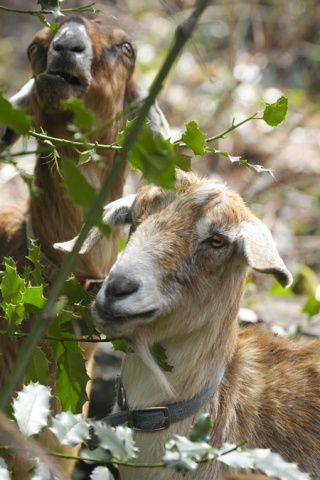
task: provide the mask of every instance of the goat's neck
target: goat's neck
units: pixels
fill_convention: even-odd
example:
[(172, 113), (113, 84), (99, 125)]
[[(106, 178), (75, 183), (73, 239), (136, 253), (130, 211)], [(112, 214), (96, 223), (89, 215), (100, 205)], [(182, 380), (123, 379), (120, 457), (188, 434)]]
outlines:
[[(56, 251), (53, 247), (54, 243), (72, 239), (79, 233), (84, 220), (84, 213), (82, 209), (75, 205), (66, 194), (60, 171), (61, 165), (57, 165), (52, 157), (43, 155), (38, 158), (35, 169), (35, 186), (37, 190), (36, 194), (30, 197), (30, 220), (34, 236), (38, 239), (44, 256), (59, 268), (65, 257), (63, 253)], [(115, 260), (117, 253), (117, 237), (109, 240), (105, 239), (88, 254), (79, 257), (73, 271), (76, 275), (94, 278), (104, 278)], [(114, 159), (114, 152), (105, 150), (104, 155), (103, 169), (92, 162), (84, 165), (81, 169), (90, 183), (99, 188), (105, 176), (111, 167)], [(47, 123), (47, 131), (49, 135), (65, 138), (70, 135), (60, 119), (52, 116), (51, 123)], [(68, 157), (78, 164), (78, 157), (73, 147), (63, 147), (58, 150), (61, 158)], [(122, 175), (107, 201), (115, 200), (122, 195), (124, 175)], [(114, 138), (114, 132), (109, 134), (104, 134), (103, 141), (111, 143)]]
[(208, 311), (206, 320), (199, 329), (189, 334), (182, 335), (160, 342), (165, 349), (169, 365), (173, 366), (173, 371), (164, 373), (167, 380), (171, 385), (174, 391), (174, 397), (166, 391), (163, 384), (137, 353), (129, 353), (124, 359), (122, 369), (123, 381), (130, 408), (140, 408), (171, 403), (178, 400), (183, 400), (191, 398), (211, 383), (222, 367), (226, 367), (230, 363), (236, 348), (238, 327), (236, 318), (242, 293), (242, 289), (228, 310), (216, 317), (212, 312)]

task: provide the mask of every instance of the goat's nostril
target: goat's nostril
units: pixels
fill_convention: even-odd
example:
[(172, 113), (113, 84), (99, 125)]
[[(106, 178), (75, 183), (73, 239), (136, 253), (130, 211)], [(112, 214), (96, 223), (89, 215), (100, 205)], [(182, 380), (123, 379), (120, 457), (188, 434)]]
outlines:
[(80, 41), (76, 42), (62, 42), (56, 41), (58, 42), (54, 42), (53, 47), (56, 52), (66, 52), (81, 53), (85, 51), (86, 47), (84, 43)]
[(138, 291), (140, 287), (139, 283), (135, 280), (124, 278), (115, 280), (111, 280), (107, 286), (106, 291), (106, 296), (120, 299), (129, 296)]

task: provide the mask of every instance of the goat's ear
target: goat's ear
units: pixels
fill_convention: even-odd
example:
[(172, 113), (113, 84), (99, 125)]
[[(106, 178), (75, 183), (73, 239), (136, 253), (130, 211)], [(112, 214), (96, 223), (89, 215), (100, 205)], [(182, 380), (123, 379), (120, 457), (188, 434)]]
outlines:
[[(31, 79), (16, 94), (9, 99), (12, 106), (18, 108), (24, 108), (28, 109), (30, 102), (30, 94), (34, 83), (34, 79)], [(14, 144), (19, 138), (20, 134), (16, 132), (10, 127), (0, 123), (0, 153), (8, 147)]]
[[(148, 126), (154, 135), (155, 134), (160, 133), (165, 139), (171, 136), (170, 128), (168, 123), (161, 109), (156, 101), (149, 111), (147, 117), (149, 121)], [(138, 102), (138, 105), (129, 111), (125, 116), (125, 120), (131, 120), (137, 116), (140, 107), (139, 102), (143, 101), (147, 96), (148, 92), (139, 88), (132, 79), (128, 84), (125, 92), (124, 109), (132, 103)]]
[[(131, 223), (131, 208), (136, 195), (132, 194), (110, 203), (104, 208), (103, 219), (103, 223), (112, 227)], [(100, 242), (103, 237), (103, 235), (98, 227), (93, 227), (90, 231), (81, 248), (79, 253), (84, 254), (89, 252)], [(79, 236), (77, 236), (70, 241), (57, 243), (53, 245), (55, 249), (66, 252), (72, 251)]]
[(242, 247), (248, 264), (255, 270), (260, 272), (273, 274), (280, 284), (284, 287), (288, 287), (292, 282), (292, 276), (285, 266), (284, 263), (279, 254), (269, 229), (258, 219), (255, 219), (251, 221), (243, 221), (241, 224), (239, 240)]

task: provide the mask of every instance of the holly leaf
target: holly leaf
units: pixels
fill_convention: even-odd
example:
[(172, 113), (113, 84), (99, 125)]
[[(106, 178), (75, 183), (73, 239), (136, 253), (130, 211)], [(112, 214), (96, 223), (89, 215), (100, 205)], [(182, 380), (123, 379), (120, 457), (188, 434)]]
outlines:
[(13, 400), (13, 414), (22, 433), (27, 437), (33, 435), (38, 434), (47, 424), (47, 418), (50, 412), (50, 401), (51, 399), (50, 388), (37, 383), (31, 383), (23, 388), (18, 394), (17, 398)]
[(302, 309), (303, 310), (301, 311), (306, 313), (311, 317), (318, 314), (320, 311), (320, 302), (316, 295), (315, 294), (311, 294), (313, 295), (310, 295)]
[(106, 423), (94, 421), (90, 421), (91, 424), (98, 439), (99, 446), (105, 450), (109, 451), (112, 457), (119, 460), (126, 461), (130, 458), (136, 456), (137, 449), (134, 445), (133, 435), (133, 431), (129, 428), (120, 426), (113, 429)]
[(90, 378), (87, 374), (85, 366), (85, 360), (83, 357), (81, 349), (76, 342), (68, 342), (68, 346), (64, 347), (64, 351), (60, 354), (57, 360), (56, 387), (55, 395), (59, 398), (63, 411), (70, 410), (74, 413), (81, 413), (83, 404), (88, 400), (86, 392), (86, 385)]
[(27, 114), (26, 110), (22, 108), (18, 108), (13, 106), (8, 100), (3, 97), (3, 93), (0, 89), (0, 122), (12, 128), (16, 132), (20, 133), (22, 135), (27, 135), (31, 127), (31, 118)]
[(89, 438), (89, 426), (83, 418), (83, 414), (73, 414), (69, 410), (56, 415), (52, 420), (52, 424), (49, 428), (55, 435), (58, 438), (60, 445), (64, 445), (75, 446), (81, 443)]
[(203, 134), (198, 127), (197, 123), (195, 121), (191, 121), (186, 124), (185, 123), (186, 129), (185, 133), (181, 136), (182, 141), (190, 148), (192, 149), (195, 154), (203, 156), (206, 152), (206, 134)]
[[(169, 189), (174, 188), (176, 179), (175, 174), (175, 165), (179, 160), (179, 156), (175, 147), (168, 139), (166, 140), (159, 134), (154, 135), (147, 126), (144, 126), (139, 135), (138, 141), (136, 141), (133, 148), (128, 157), (128, 161), (130, 162), (133, 169), (138, 169), (142, 172), (143, 176), (146, 181)], [(132, 122), (128, 122), (124, 132), (121, 133), (118, 140), (121, 144), (125, 138), (125, 133), (131, 126)]]
[(114, 477), (108, 468), (106, 467), (99, 466), (94, 469), (91, 474), (90, 477), (91, 480), (114, 480)]
[(209, 440), (209, 435), (208, 435), (213, 426), (212, 421), (209, 415), (210, 414), (202, 414), (198, 419), (194, 425), (192, 426), (189, 438), (192, 442), (208, 442)]
[(153, 356), (157, 363), (162, 369), (164, 371), (168, 372), (172, 372), (173, 368), (173, 366), (169, 365), (167, 362), (166, 349), (163, 348), (160, 343), (155, 343), (150, 350)]
[(40, 347), (36, 347), (34, 351), (33, 356), (29, 364), (25, 373), (25, 379), (26, 383), (34, 383), (38, 382), (43, 385), (47, 386), (50, 380), (49, 371), (49, 364), (48, 360), (45, 355), (42, 351)]
[(46, 284), (42, 274), (44, 266), (41, 262), (41, 255), (40, 248), (37, 244), (35, 240), (29, 239), (30, 244), (28, 253), (27, 258), (32, 262), (33, 266), (32, 270), (30, 271), (26, 269), (23, 276), (26, 280), (29, 276), (33, 286), (47, 285)]
[(179, 472), (186, 472), (191, 471), (196, 469), (198, 465), (195, 461), (190, 458), (181, 455), (180, 452), (176, 451), (166, 451), (166, 452), (162, 460), (166, 468), (170, 468), (174, 469)]
[(271, 104), (265, 103), (266, 107), (263, 113), (263, 119), (268, 125), (273, 126), (278, 126), (286, 117), (287, 112), (288, 108), (288, 99), (282, 95), (276, 102)]

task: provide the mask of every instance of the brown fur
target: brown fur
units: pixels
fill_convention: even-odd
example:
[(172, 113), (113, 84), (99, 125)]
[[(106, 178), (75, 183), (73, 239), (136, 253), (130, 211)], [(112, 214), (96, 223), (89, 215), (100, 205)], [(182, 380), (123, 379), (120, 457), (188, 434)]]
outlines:
[[(216, 393), (200, 411), (160, 432), (134, 432), (139, 452), (138, 463), (159, 462), (163, 454), (163, 442), (175, 434), (188, 435), (191, 426), (202, 412), (208, 412), (213, 420), (211, 445), (219, 445), (225, 442), (237, 443), (247, 439), (249, 448), (270, 448), (315, 477), (320, 479), (320, 341), (293, 341), (278, 337), (257, 326), (238, 329), (237, 315), (243, 293), (248, 265), (258, 271), (273, 274), (284, 287), (290, 284), (291, 278), (277, 251), (269, 231), (248, 209), (240, 197), (224, 186), (189, 175), (182, 175), (175, 193), (168, 193), (152, 186), (142, 188), (126, 214), (119, 203), (119, 220), (132, 222), (131, 234), (127, 247), (107, 278), (96, 299), (93, 309), (98, 327), (105, 333), (128, 341), (133, 351), (124, 358), (122, 369), (123, 382), (130, 410), (159, 406), (191, 398), (211, 382), (221, 367), (225, 368), (224, 377)], [(196, 471), (188, 473), (190, 480), (214, 479), (230, 473), (230, 468), (219, 462), (200, 464)], [(166, 350), (168, 364), (173, 366), (173, 372), (162, 372), (148, 351), (158, 341)], [(153, 470), (123, 468), (121, 472), (122, 480), (150, 480), (154, 474)], [(158, 480), (179, 480), (179, 473), (169, 469), (157, 471)], [(105, 217), (111, 223), (117, 223), (117, 210), (109, 205)], [(214, 246), (221, 238), (226, 242), (220, 247)]]
[[(72, 140), (73, 135), (66, 126), (72, 119), (72, 114), (63, 110), (61, 102), (72, 96), (82, 97), (87, 108), (94, 112), (97, 126), (112, 119), (123, 111), (129, 103), (140, 98), (140, 92), (132, 77), (135, 59), (135, 51), (131, 57), (125, 54), (121, 46), (125, 42), (132, 43), (124, 31), (109, 28), (102, 20), (77, 19), (78, 24), (85, 29), (93, 49), (91, 63), (85, 74), (91, 73), (91, 85), (84, 91), (59, 77), (42, 73), (53, 68), (48, 66), (48, 51), (53, 40), (52, 34), (47, 27), (35, 36), (28, 49), (28, 54), (35, 80), (29, 97), (20, 103), (29, 105), (29, 112), (34, 118), (34, 126), (37, 132), (45, 131), (49, 136)], [(49, 274), (47, 280), (52, 281), (66, 255), (53, 249), (53, 243), (70, 239), (79, 231), (84, 220), (84, 212), (67, 197), (62, 181), (60, 172), (51, 155), (41, 153), (36, 161), (34, 182), (37, 194), (31, 196), (25, 204), (11, 206), (1, 212), (0, 221), (0, 259), (10, 255), (17, 261), (19, 267), (24, 265), (27, 252), (27, 233), (38, 239), (43, 257), (42, 261), (55, 266), (54, 271)], [(90, 278), (104, 278), (117, 257), (118, 232), (116, 230), (111, 239), (106, 239), (90, 253), (79, 258), (73, 269), (73, 274)], [(8, 379), (11, 369), (20, 350), (20, 343), (1, 334), (0, 339), (0, 388)], [(112, 166), (115, 156), (114, 151), (101, 149), (102, 163), (91, 162), (79, 167), (88, 179), (95, 187), (99, 187)], [(109, 144), (115, 142), (121, 121), (120, 117), (114, 125), (103, 129), (88, 141)], [(57, 146), (60, 160), (67, 157), (78, 163), (78, 153), (71, 147)], [(121, 197), (125, 175), (124, 171), (106, 202)], [(90, 375), (95, 347), (84, 345)], [(28, 478), (25, 470), (23, 474), (18, 461), (14, 462), (13, 467), (17, 479), (22, 480)], [(70, 74), (77, 70), (77, 65), (68, 64), (69, 60), (59, 60), (61, 65), (58, 69), (62, 70), (67, 66)], [(48, 449), (52, 447), (52, 441), (43, 440), (42, 444)], [(73, 463), (69, 461), (67, 466), (63, 465), (63, 469), (70, 471)], [(5, 326), (5, 319), (0, 320), (1, 327)], [(42, 438), (47, 437), (49, 433), (43, 433)], [(6, 138), (16, 137), (8, 134)], [(62, 27), (69, 25), (63, 22)]]

